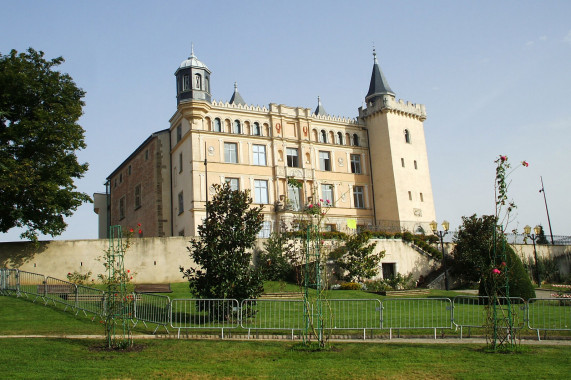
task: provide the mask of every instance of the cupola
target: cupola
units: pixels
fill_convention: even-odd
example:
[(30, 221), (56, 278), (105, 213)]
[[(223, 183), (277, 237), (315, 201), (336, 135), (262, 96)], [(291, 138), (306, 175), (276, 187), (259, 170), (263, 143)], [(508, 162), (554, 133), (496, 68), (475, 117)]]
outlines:
[(177, 105), (183, 102), (197, 100), (211, 102), (210, 85), (210, 76), (211, 72), (206, 65), (195, 56), (193, 46), (191, 47), (191, 55), (181, 63), (175, 74), (176, 78), (177, 98)]

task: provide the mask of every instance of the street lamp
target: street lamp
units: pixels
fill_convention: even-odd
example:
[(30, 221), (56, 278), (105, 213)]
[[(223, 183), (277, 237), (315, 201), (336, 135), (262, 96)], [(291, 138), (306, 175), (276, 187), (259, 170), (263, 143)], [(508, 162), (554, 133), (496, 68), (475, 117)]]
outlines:
[(450, 290), (449, 281), (447, 271), (446, 262), (443, 243), (443, 237), (448, 233), (449, 227), (449, 222), (445, 220), (442, 223), (443, 231), (438, 231), (438, 225), (436, 221), (432, 221), (429, 225), (434, 234), (440, 238), (441, 247), (442, 253), (442, 265), (444, 269), (445, 283), (445, 288), (447, 291)]
[(535, 268), (536, 280), (539, 288), (541, 286), (541, 282), (539, 270), (538, 266), (538, 262), (535, 242), (541, 232), (541, 228), (539, 225), (534, 227), (534, 234), (531, 233), (531, 228), (528, 224), (524, 228), (524, 233), (529, 237), (530, 237), (533, 243), (534, 251)]

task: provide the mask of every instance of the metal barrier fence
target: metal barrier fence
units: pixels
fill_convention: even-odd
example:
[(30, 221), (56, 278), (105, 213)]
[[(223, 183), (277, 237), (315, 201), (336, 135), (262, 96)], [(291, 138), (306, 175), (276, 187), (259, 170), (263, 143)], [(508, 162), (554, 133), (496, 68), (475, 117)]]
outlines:
[(178, 330), (178, 336), (179, 338), (181, 329), (221, 329), (223, 339), (224, 335), (224, 329), (233, 329), (239, 327), (240, 308), (237, 300), (229, 299), (173, 299), (171, 302), (171, 327)]
[(528, 328), (537, 331), (538, 340), (540, 340), (540, 331), (559, 330), (571, 330), (571, 299), (567, 298), (541, 299), (534, 298), (529, 300), (527, 304), (528, 308), (527, 314), (528, 316)]
[(248, 330), (248, 337), (250, 337), (251, 330), (286, 330), (291, 332), (292, 338), (295, 330), (302, 331), (305, 325), (304, 310), (304, 300), (264, 299), (249, 299), (242, 301), (241, 307), (241, 327)]
[(389, 336), (392, 340), (392, 329), (434, 329), (434, 337), (436, 340), (437, 329), (448, 329), (452, 328), (453, 313), (452, 302), (449, 298), (397, 298), (382, 301), (382, 327), (389, 330)]
[[(453, 324), (460, 329), (460, 337), (462, 340), (464, 328), (481, 328), (486, 327), (488, 315), (488, 308), (491, 306), (489, 297), (481, 296), (456, 296), (453, 300)], [(511, 314), (513, 318), (513, 327), (516, 329), (521, 329), (525, 327), (525, 323), (527, 319), (526, 312), (526, 303), (522, 298), (516, 297), (510, 297)], [(507, 297), (499, 297), (496, 306), (499, 313), (507, 314)]]
[[(220, 330), (224, 338), (224, 330), (242, 328), (248, 331), (249, 338), (251, 330), (269, 330), (290, 332), (293, 340), (295, 330), (302, 331), (306, 324), (304, 300), (264, 299), (238, 301), (230, 299), (173, 299), (160, 295), (133, 293), (127, 295), (126, 309), (121, 311), (136, 324), (140, 322), (157, 324), (154, 334), (161, 325), (168, 331), (167, 325), (177, 330), (179, 338), (181, 330), (200, 329)], [(483, 328), (487, 324), (489, 301), (487, 297), (471, 296), (456, 296), (453, 301), (448, 298), (400, 298), (379, 300), (375, 299), (337, 299), (323, 300), (323, 315), (325, 330), (362, 330), (364, 340), (367, 330), (388, 329), (390, 339), (394, 330), (409, 329), (433, 329), (435, 339), (437, 329), (460, 328), (460, 339), (464, 328)], [(12, 269), (0, 268), (0, 295), (12, 295), (43, 300), (45, 304), (61, 305), (77, 312), (91, 313), (102, 318), (110, 312), (105, 306), (109, 304), (108, 295), (102, 290), (80, 285), (35, 273)], [(527, 302), (520, 298), (510, 297), (510, 304), (515, 328), (535, 330), (540, 341), (540, 331), (571, 331), (571, 298), (531, 299)], [(499, 313), (507, 313), (506, 298), (500, 298), (497, 305)], [(308, 305), (309, 318), (314, 318), (313, 305)]]
[(154, 335), (160, 326), (164, 327), (168, 333), (167, 325), (170, 323), (171, 301), (169, 297), (160, 295), (134, 293), (134, 319), (137, 321), (142, 321), (146, 327), (146, 322), (155, 323), (157, 326), (153, 333)]

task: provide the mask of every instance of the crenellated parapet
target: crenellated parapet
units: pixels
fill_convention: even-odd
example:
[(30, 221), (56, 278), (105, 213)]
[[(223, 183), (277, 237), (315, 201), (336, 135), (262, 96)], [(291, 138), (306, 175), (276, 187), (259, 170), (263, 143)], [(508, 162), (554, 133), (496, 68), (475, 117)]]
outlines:
[(369, 103), (364, 110), (361, 106), (359, 109), (359, 118), (363, 119), (378, 112), (395, 112), (417, 118), (423, 122), (426, 118), (426, 109), (424, 104), (416, 104), (400, 99), (398, 101), (393, 97), (389, 95), (384, 95), (374, 102)]
[(212, 103), (213, 106), (229, 108), (230, 109), (242, 110), (258, 112), (269, 112), (268, 108), (264, 106), (254, 105), (231, 104), (227, 101), (223, 101), (219, 100), (220, 101), (213, 100)]
[(358, 118), (351, 118), (342, 116), (324, 115), (317, 115), (313, 114), (312, 117), (317, 120), (321, 120), (329, 122), (338, 122), (348, 124), (359, 124), (359, 122)]

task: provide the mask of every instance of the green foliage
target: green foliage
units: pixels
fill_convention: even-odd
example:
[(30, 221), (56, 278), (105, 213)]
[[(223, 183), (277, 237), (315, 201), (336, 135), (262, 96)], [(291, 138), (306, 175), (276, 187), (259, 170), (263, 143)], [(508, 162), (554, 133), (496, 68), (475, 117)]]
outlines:
[(287, 281), (296, 281), (296, 272), (294, 263), (297, 263), (297, 267), (301, 266), (301, 261), (296, 260), (296, 254), (293, 240), (289, 239), (287, 234), (281, 231), (274, 231), (264, 243), (264, 251), (258, 255), (257, 265), (264, 279), (270, 281), (276, 281), (280, 280)]
[(214, 198), (206, 204), (207, 216), (203, 224), (198, 227), (199, 237), (191, 240), (189, 250), (191, 258), (200, 268), (180, 268), (184, 278), (188, 279), (191, 292), (196, 296), (203, 298), (227, 298), (236, 299), (240, 302), (245, 299), (257, 298), (263, 291), (263, 284), (261, 275), (257, 269), (250, 266), (251, 252), (263, 220), (262, 207), (251, 207), (252, 201), (248, 191), (231, 190), (227, 183), (221, 185), (214, 185), (216, 192)]
[(350, 235), (343, 237), (344, 244), (333, 251), (331, 257), (336, 258), (336, 264), (343, 270), (348, 272), (344, 278), (349, 281), (356, 279), (359, 283), (365, 279), (373, 277), (377, 275), (379, 268), (379, 262), (385, 256), (385, 251), (373, 253), (377, 243), (369, 244), (370, 235), (367, 231), (354, 235)]
[[(509, 297), (520, 297), (526, 300), (536, 297), (535, 290), (531, 281), (520, 259), (511, 247), (505, 242), (506, 266), (501, 263), (491, 263), (483, 274), (480, 282), (479, 291), (479, 296), (489, 296), (494, 288), (494, 284), (505, 284), (505, 279), (504, 275), (507, 268), (508, 274)], [(498, 270), (494, 274), (494, 269)]]
[(84, 285), (90, 277), (92, 273), (91, 271), (86, 272), (88, 273), (83, 274), (76, 271), (72, 272), (68, 272), (67, 277), (68, 281), (74, 284), (80, 285)]
[(82, 114), (84, 91), (78, 88), (70, 76), (55, 69), (65, 60), (61, 57), (45, 61), (43, 52), (31, 48), (24, 54), (13, 50), (7, 55), (0, 55), (0, 189), (0, 232), (5, 232), (14, 227), (26, 228), (21, 237), (36, 240), (38, 232), (54, 236), (59, 235), (67, 228), (63, 217), (70, 216), (82, 203), (92, 201), (87, 194), (75, 191), (74, 178), (81, 178), (88, 168), (88, 164), (78, 164), (75, 152), (86, 147), (84, 140), (84, 131), (77, 122)]
[[(496, 218), (488, 214), (478, 218), (475, 214), (469, 217), (462, 217), (463, 222), (454, 238), (455, 246), (453, 252), (453, 263), (454, 273), (462, 277), (465, 281), (480, 282), (480, 295), (486, 295), (491, 293), (494, 285), (502, 284), (506, 281), (492, 272), (496, 269), (503, 274), (505, 270), (500, 252), (505, 249), (508, 277), (509, 293), (510, 297), (521, 297), (525, 299), (536, 297), (532, 283), (523, 266), (522, 262), (505, 240), (496, 224)], [(495, 228), (496, 248), (497, 256), (494, 262), (494, 232)]]

